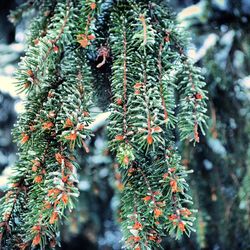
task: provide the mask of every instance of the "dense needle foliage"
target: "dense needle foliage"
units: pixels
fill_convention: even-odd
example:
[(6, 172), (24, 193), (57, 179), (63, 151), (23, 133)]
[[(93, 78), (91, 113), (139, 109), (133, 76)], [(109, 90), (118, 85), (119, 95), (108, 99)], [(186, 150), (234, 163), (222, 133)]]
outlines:
[[(159, 249), (162, 236), (169, 235), (179, 238), (184, 233), (190, 235), (195, 217), (186, 177), (189, 171), (183, 166), (175, 144), (176, 139), (199, 142), (199, 133), (204, 131), (206, 124), (206, 92), (203, 88), (205, 84), (199, 69), (188, 59), (185, 52), (186, 36), (178, 27), (167, 6), (158, 1), (91, 1), (49, 0), (45, 1), (31, 1), (17, 11), (18, 15), (13, 11), (11, 18), (15, 21), (21, 10), (36, 8), (36, 17), (32, 22), (27, 40), (27, 51), (20, 63), (16, 76), (18, 89), (26, 93), (25, 112), (21, 114), (14, 130), (14, 137), (19, 146), (19, 159), (14, 168), (9, 190), (1, 202), (1, 240), (3, 249), (55, 248), (59, 241), (59, 223), (66, 209), (73, 210), (74, 200), (78, 196), (75, 147), (81, 147), (85, 154), (89, 153), (87, 142), (91, 135), (90, 126), (92, 119), (91, 108), (95, 99), (92, 94), (98, 84), (102, 84), (102, 78), (97, 74), (103, 75), (102, 69), (106, 63), (111, 61), (111, 73), (109, 77), (111, 89), (110, 119), (108, 129), (110, 149), (118, 162), (116, 171), (120, 176), (121, 203), (119, 213), (124, 243), (128, 249)], [(104, 15), (107, 10), (111, 16), (103, 24), (98, 17)], [(97, 28), (102, 24), (109, 28), (105, 34)], [(95, 69), (93, 67), (93, 54), (97, 61)]]

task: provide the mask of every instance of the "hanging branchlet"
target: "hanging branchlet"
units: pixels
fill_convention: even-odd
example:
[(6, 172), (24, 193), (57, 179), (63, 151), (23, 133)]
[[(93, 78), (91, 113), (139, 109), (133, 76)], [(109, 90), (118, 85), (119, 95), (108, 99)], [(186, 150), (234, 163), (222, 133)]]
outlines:
[[(56, 57), (59, 58), (59, 47), (62, 46), (67, 35), (68, 24), (70, 12), (70, 4), (67, 0), (66, 4), (58, 3), (55, 9), (55, 13), (47, 27), (47, 31), (45, 36), (41, 37), (36, 37), (32, 45), (30, 44), (25, 55), (19, 64), (19, 68), (16, 73), (17, 84), (17, 88), (20, 92), (24, 91), (28, 91), (33, 88), (39, 89), (42, 81), (45, 81), (46, 74), (45, 69), (47, 69), (46, 64), (50, 63), (50, 59), (56, 60)], [(41, 21), (45, 22), (46, 20), (42, 19)]]
[(81, 19), (81, 25), (77, 32), (77, 40), (81, 47), (86, 48), (90, 45), (95, 38), (94, 31), (94, 26), (96, 15), (96, 11), (97, 13), (98, 6), (96, 2), (97, 1), (86, 1), (85, 2), (81, 8), (81, 12), (79, 14)]
[[(77, 15), (78, 9), (74, 7), (70, 1), (62, 2), (58, 0), (54, 12), (47, 25), (46, 35), (38, 38), (34, 44), (30, 44), (16, 74), (17, 86), (21, 87), (25, 81), (25, 89), (19, 88), (26, 92), (25, 111), (20, 118), (13, 133), (19, 147), (19, 160), (16, 164), (8, 193), (2, 200), (0, 211), (1, 215), (0, 232), (2, 249), (9, 249), (39, 247), (43, 249), (47, 247), (54, 248), (58, 242), (59, 222), (67, 209), (72, 210), (74, 206), (74, 201), (79, 194), (77, 186), (78, 181), (76, 174), (77, 165), (74, 153), (76, 147), (83, 148), (85, 154), (89, 152), (87, 141), (91, 134), (88, 127), (92, 120), (89, 114), (89, 108), (92, 103), (91, 71), (87, 63), (86, 53), (80, 49), (72, 50), (77, 44), (77, 39), (75, 29), (80, 22)], [(48, 22), (48, 20), (40, 19), (40, 21)]]
[(204, 78), (201, 74), (200, 69), (191, 64), (187, 59), (184, 59), (182, 67), (179, 73), (180, 81), (178, 87), (180, 94), (179, 117), (178, 121), (178, 125), (180, 132), (180, 136), (182, 140), (187, 138), (196, 142), (199, 142), (200, 138), (198, 129), (200, 128), (203, 134), (205, 133), (206, 121), (207, 118), (206, 113), (206, 101), (207, 99), (206, 94), (207, 92), (203, 89), (205, 85)]
[[(179, 239), (183, 233), (189, 235), (193, 231), (194, 211), (189, 208), (192, 203), (192, 199), (188, 194), (188, 185), (185, 180), (189, 172), (180, 163), (180, 158), (174, 144), (174, 129), (179, 127), (181, 139), (184, 135), (183, 131), (192, 124), (192, 130), (185, 134), (185, 138), (192, 135), (198, 143), (198, 129), (205, 121), (206, 115), (204, 83), (194, 82), (196, 106), (191, 110), (192, 104), (188, 102), (188, 109), (183, 103), (183, 94), (189, 95), (186, 89), (190, 82), (179, 73), (186, 65), (176, 47), (179, 41), (178, 32), (172, 16), (165, 14), (158, 5), (149, 6), (145, 2), (119, 1), (114, 7), (111, 17), (112, 26), (110, 30), (111, 42), (111, 53), (113, 57), (113, 68), (112, 85), (113, 101), (111, 105), (111, 113), (109, 126), (110, 146), (115, 153), (119, 164), (118, 170), (122, 187), (121, 192), (121, 198), (120, 219), (125, 243), (128, 249), (159, 249), (162, 237), (168, 234)], [(190, 74), (195, 79), (203, 79), (198, 70), (188, 61), (189, 68), (195, 68)], [(184, 105), (186, 110), (192, 111), (192, 115), (185, 115), (185, 125), (182, 119), (184, 115)], [(180, 106), (179, 113), (176, 113), (176, 104)], [(202, 109), (198, 105), (198, 100), (202, 100)], [(200, 95), (204, 96), (203, 101)]]

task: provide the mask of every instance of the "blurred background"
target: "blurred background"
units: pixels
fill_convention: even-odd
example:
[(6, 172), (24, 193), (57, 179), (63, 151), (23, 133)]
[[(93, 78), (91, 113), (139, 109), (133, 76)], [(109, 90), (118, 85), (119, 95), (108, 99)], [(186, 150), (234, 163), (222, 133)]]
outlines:
[[(183, 27), (190, 32), (191, 44), (188, 53), (197, 64), (202, 67), (207, 83), (209, 94), (208, 113), (210, 117), (208, 130), (206, 136), (201, 138), (201, 143), (194, 148), (186, 142), (179, 144), (183, 157), (183, 164), (194, 170), (189, 181), (194, 199), (194, 205), (198, 210), (195, 226), (197, 232), (192, 234), (191, 238), (185, 237), (180, 241), (168, 238), (163, 241), (164, 249), (179, 250), (203, 249), (214, 250), (250, 250), (250, 151), (249, 147), (250, 135), (250, 6), (250, 0), (170, 0), (170, 5), (177, 14), (178, 20)], [(90, 143), (91, 153), (88, 157), (83, 159), (79, 151), (79, 160), (82, 167), (79, 173), (79, 186), (81, 193), (76, 210), (70, 214), (61, 229), (62, 245), (62, 250), (104, 250), (121, 250), (121, 234), (117, 225), (116, 210), (119, 205), (119, 188), (121, 188), (120, 177), (116, 170), (116, 166), (107, 149), (107, 139), (105, 135), (107, 114), (98, 115), (93, 126), (96, 135)], [(25, 33), (31, 16), (27, 17), (15, 27), (9, 22), (7, 17), (10, 11), (24, 1), (20, 0), (0, 0), (0, 196), (4, 194), (10, 169), (16, 159), (16, 147), (12, 142), (11, 131), (18, 115), (23, 113), (22, 96), (16, 94), (13, 84), (13, 74), (20, 58), (24, 53)]]

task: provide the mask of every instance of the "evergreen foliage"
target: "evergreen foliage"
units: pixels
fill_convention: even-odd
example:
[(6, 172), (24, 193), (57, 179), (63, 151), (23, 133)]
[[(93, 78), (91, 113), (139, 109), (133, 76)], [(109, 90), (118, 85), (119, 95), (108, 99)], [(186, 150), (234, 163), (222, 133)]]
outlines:
[[(137, 3), (128, 1), (115, 4), (111, 19), (110, 44), (113, 57), (112, 84), (113, 101), (111, 105), (111, 112), (109, 130), (111, 148), (117, 155), (124, 188), (121, 195), (121, 223), (125, 241), (129, 249), (146, 249), (159, 248), (161, 237), (168, 233), (178, 238), (184, 232), (189, 235), (192, 229), (193, 213), (186, 207), (192, 200), (186, 192), (188, 188), (185, 179), (187, 172), (181, 164), (174, 142), (175, 138), (173, 132), (176, 125), (180, 132), (181, 139), (199, 141), (198, 126), (203, 130), (206, 109), (205, 100), (204, 82), (198, 70), (187, 59), (179, 42), (181, 38), (170, 14), (165, 14), (157, 4)], [(176, 103), (175, 94), (179, 97), (180, 101)], [(175, 110), (177, 103), (179, 111)]]
[[(192, 207), (192, 199), (188, 194), (187, 173), (192, 172), (183, 167), (175, 142), (179, 135), (182, 140), (199, 142), (199, 133), (204, 131), (206, 124), (206, 93), (204, 80), (198, 68), (194, 66), (185, 53), (185, 35), (178, 27), (168, 8), (159, 2), (126, 0), (119, 0), (109, 3), (90, 0), (82, 1), (58, 0), (54, 1), (36, 1), (37, 16), (31, 26), (26, 54), (22, 59), (16, 74), (18, 90), (26, 92), (25, 111), (20, 117), (13, 133), (19, 148), (19, 159), (14, 168), (9, 190), (1, 202), (0, 210), (1, 218), (1, 240), (3, 249), (54, 248), (59, 241), (59, 223), (66, 209), (73, 210), (74, 200), (78, 195), (75, 148), (79, 147), (89, 154), (89, 150), (86, 140), (92, 135), (89, 126), (92, 121), (90, 110), (93, 100), (92, 92), (95, 80), (101, 84), (100, 77), (95, 78), (99, 69), (102, 75), (102, 67), (112, 58), (110, 82), (112, 94), (110, 108), (111, 113), (108, 127), (109, 145), (118, 163), (117, 171), (121, 177), (121, 192), (120, 219), (126, 249), (160, 249), (161, 236), (169, 235), (180, 238), (183, 233), (189, 235), (193, 231), (194, 211)], [(110, 16), (107, 33), (98, 33), (101, 22), (97, 15), (103, 16), (105, 11), (109, 11)], [(102, 59), (93, 70), (90, 66), (91, 53)]]

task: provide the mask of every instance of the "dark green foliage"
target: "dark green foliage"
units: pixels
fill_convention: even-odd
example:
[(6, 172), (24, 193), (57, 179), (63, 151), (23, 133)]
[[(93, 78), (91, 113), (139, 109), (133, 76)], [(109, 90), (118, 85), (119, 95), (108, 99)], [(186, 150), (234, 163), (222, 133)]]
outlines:
[[(75, 24), (80, 21), (74, 12), (78, 13), (69, 1), (56, 3), (53, 16), (47, 24), (46, 34), (36, 37), (28, 46), (26, 55), (21, 61), (17, 75), (17, 84), (20, 90), (25, 90), (27, 94), (26, 105), (26, 112), (21, 115), (14, 131), (14, 136), (20, 147), (19, 152), (19, 160), (14, 169), (14, 173), (11, 179), (11, 187), (6, 196), (2, 199), (1, 212), (3, 219), (1, 226), (2, 245), (3, 249), (13, 249), (18, 246), (23, 248), (31, 245), (50, 246), (56, 245), (56, 241), (58, 229), (58, 219), (63, 216), (65, 208), (73, 209), (73, 201), (78, 195), (78, 189), (74, 186), (77, 182), (75, 170), (78, 165), (74, 162), (73, 151), (75, 144), (88, 150), (84, 141), (91, 135), (87, 127), (91, 121), (88, 110), (91, 103), (91, 90), (90, 85), (92, 80), (89, 67), (86, 63), (86, 57), (77, 46), (75, 38)], [(47, 20), (41, 19), (41, 28)], [(43, 14), (47, 5), (40, 9)]]
[[(114, 5), (111, 17), (110, 40), (111, 51), (113, 58), (111, 87), (113, 95), (109, 127), (110, 147), (116, 154), (120, 166), (121, 180), (124, 188), (121, 194), (121, 221), (124, 238), (128, 249), (145, 249), (160, 248), (161, 237), (167, 234), (180, 238), (183, 232), (189, 235), (192, 230), (192, 213), (187, 207), (192, 202), (190, 196), (186, 194), (188, 186), (185, 180), (188, 172), (180, 163), (179, 156), (174, 144), (175, 140), (174, 131), (176, 126), (180, 131), (181, 140), (186, 139), (199, 141), (198, 126), (204, 132), (206, 105), (206, 92), (202, 89), (205, 85), (198, 69), (189, 62), (184, 53), (182, 37), (170, 14), (166, 13), (156, 4), (143, 1), (119, 1)], [(175, 112), (177, 104), (179, 112)]]
[[(37, 16), (31, 26), (25, 55), (22, 59), (16, 74), (18, 90), (27, 93), (25, 112), (21, 114), (13, 133), (19, 148), (19, 159), (14, 168), (10, 189), (1, 202), (0, 210), (2, 218), (1, 227), (1, 236), (3, 249), (20, 248), (54, 248), (59, 241), (59, 221), (65, 214), (66, 209), (73, 210), (75, 198), (79, 195), (76, 172), (78, 166), (75, 156), (75, 148), (79, 147), (89, 154), (86, 141), (91, 135), (90, 126), (92, 119), (89, 112), (93, 102), (92, 91), (94, 82), (96, 91), (111, 89), (110, 121), (108, 127), (110, 149), (116, 157), (118, 164), (116, 170), (120, 177), (118, 186), (121, 191), (120, 219), (125, 246), (129, 249), (160, 249), (161, 237), (168, 235), (179, 239), (183, 233), (189, 235), (193, 230), (194, 213), (186, 179), (189, 172), (183, 165), (175, 144), (178, 137), (175, 132), (179, 130), (180, 139), (199, 142), (199, 128), (203, 134), (206, 121), (206, 91), (202, 90), (205, 85), (199, 69), (190, 62), (185, 53), (185, 36), (176, 24), (173, 16), (159, 5), (150, 1), (65, 1), (53, 1), (36, 2), (41, 4), (37, 10)], [(99, 86), (104, 81), (104, 88)]]

